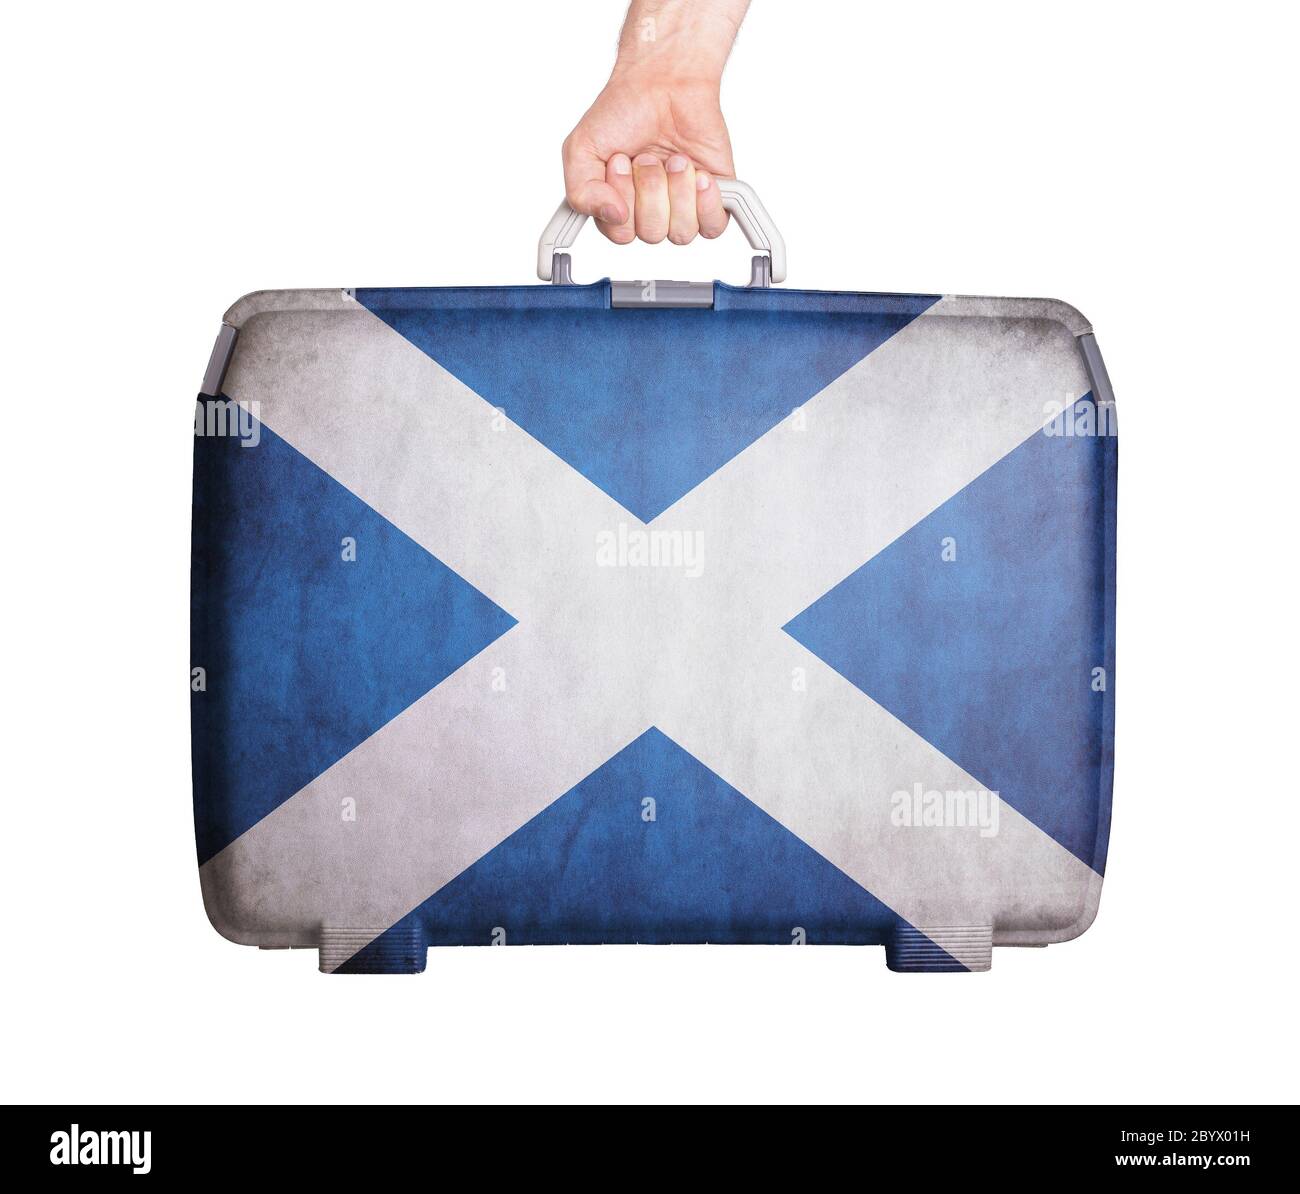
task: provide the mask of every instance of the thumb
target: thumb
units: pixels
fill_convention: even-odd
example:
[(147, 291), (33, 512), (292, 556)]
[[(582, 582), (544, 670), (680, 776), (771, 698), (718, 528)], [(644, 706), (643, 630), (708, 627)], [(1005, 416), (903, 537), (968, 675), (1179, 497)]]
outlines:
[(567, 200), (576, 212), (597, 218), (607, 223), (618, 225), (627, 222), (629, 214), (626, 204), (616, 189), (606, 181), (606, 163), (592, 151), (565, 142), (563, 154), (564, 170)]

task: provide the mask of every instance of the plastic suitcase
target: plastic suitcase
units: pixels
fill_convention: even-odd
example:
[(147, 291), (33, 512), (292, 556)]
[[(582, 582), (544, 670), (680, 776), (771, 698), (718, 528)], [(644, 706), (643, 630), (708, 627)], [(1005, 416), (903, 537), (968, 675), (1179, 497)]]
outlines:
[(562, 205), (539, 245), (540, 286), (256, 292), (227, 312), (196, 409), (192, 578), (192, 719), (194, 802), (202, 891), (210, 921), (228, 939), (269, 948), (316, 948), (322, 971), (418, 972), (431, 945), (633, 942), (883, 944), (893, 970), (986, 970), (993, 945), (1042, 945), (1078, 936), (1097, 913), (1108, 838), (1113, 761), (1116, 444), (1112, 392), (1089, 324), (1059, 301), (784, 290), (785, 246), (750, 188), (732, 183), (725, 201), (756, 250), (750, 286), (658, 282), (572, 284), (568, 250), (583, 221)]

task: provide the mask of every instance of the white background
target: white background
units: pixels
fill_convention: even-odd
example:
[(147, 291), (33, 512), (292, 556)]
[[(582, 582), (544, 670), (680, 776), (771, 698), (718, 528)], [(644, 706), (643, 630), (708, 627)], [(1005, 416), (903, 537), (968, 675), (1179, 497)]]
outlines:
[[(1093, 320), (1117, 390), (1122, 428), (1117, 774), (1109, 870), (1099, 920), (1081, 940), (1043, 950), (998, 951), (987, 976), (891, 976), (879, 949), (681, 948), (462, 949), (434, 952), (422, 978), (325, 979), (310, 952), (260, 952), (226, 943), (205, 922), (195, 868), (188, 744), (188, 546), (192, 403), (222, 311), (244, 291), (270, 287), (530, 282), (537, 236), (560, 196), (559, 143), (606, 77), (622, 12), (618, 3), (223, 3), (26, 4), (9, 11), (0, 80), (7, 120), (3, 282), (5, 575), (3, 854), (3, 1098), (14, 1101), (470, 1100), (1293, 1101), (1297, 1094), (1296, 450), (1295, 31), (1279, 4), (755, 3), (732, 60), (723, 91), (740, 175), (757, 187), (789, 242), (791, 286), (1060, 296)], [(617, 249), (587, 230), (574, 255), (576, 276), (745, 278), (749, 252), (735, 229), (713, 245)]]

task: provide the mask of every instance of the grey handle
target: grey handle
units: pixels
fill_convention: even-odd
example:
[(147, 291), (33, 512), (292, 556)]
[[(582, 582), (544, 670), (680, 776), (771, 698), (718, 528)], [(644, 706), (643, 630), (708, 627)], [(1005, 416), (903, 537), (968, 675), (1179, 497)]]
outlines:
[[(746, 183), (733, 179), (717, 179), (724, 207), (734, 218), (746, 236), (751, 247), (769, 258), (771, 282), (782, 283), (786, 276), (786, 252), (783, 238), (753, 189)], [(564, 200), (560, 205), (539, 240), (537, 270), (540, 280), (552, 282), (555, 254), (565, 252), (573, 243), (588, 217), (577, 212)]]

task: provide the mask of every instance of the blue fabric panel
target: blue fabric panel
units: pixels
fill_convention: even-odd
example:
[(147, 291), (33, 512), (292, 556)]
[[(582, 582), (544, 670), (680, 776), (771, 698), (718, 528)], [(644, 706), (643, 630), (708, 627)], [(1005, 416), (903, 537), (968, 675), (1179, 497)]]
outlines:
[(717, 287), (716, 309), (607, 309), (594, 319), (589, 312), (609, 306), (608, 282), (585, 287), (528, 287), (473, 290), (357, 290), (360, 302), (642, 520), (648, 522), (934, 303), (937, 296), (843, 295)]
[[(803, 928), (808, 943), (880, 944), (901, 921), (889, 908), (656, 729), (652, 728), (390, 929), (405, 938), (416, 926), (428, 945), (491, 944), (494, 929), (505, 929), (506, 944), (723, 942), (791, 944), (794, 929)], [(354, 957), (352, 967), (365, 968), (370, 954), (385, 949), (383, 938)], [(645, 821), (643, 800), (654, 799), (655, 820)]]
[(1102, 720), (1102, 760), (1100, 782), (1097, 847), (1094, 868), (1103, 874), (1108, 854), (1111, 819), (1115, 753), (1116, 617), (1116, 592), (1118, 438), (1116, 434), (1104, 438), (1101, 444), (1103, 477), (1104, 597), (1105, 634), (1104, 645), (1107, 688), (1103, 699)]
[[(1037, 433), (789, 623), (786, 631), (1090, 866), (1104, 868), (1112, 759), (1109, 692), (1093, 691), (1092, 671), (1113, 659), (1113, 615), (1107, 612), (1108, 593), (1113, 590), (1114, 437)], [(956, 559), (942, 559), (944, 539), (955, 540)]]
[[(195, 815), (199, 861), (204, 862), (515, 624), (511, 617), (266, 427), (258, 425), (259, 443), (245, 447), (237, 436), (195, 436), (191, 626), (192, 666), (206, 669), (206, 691), (191, 693)], [(356, 539), (356, 561), (343, 561), (343, 537)]]

